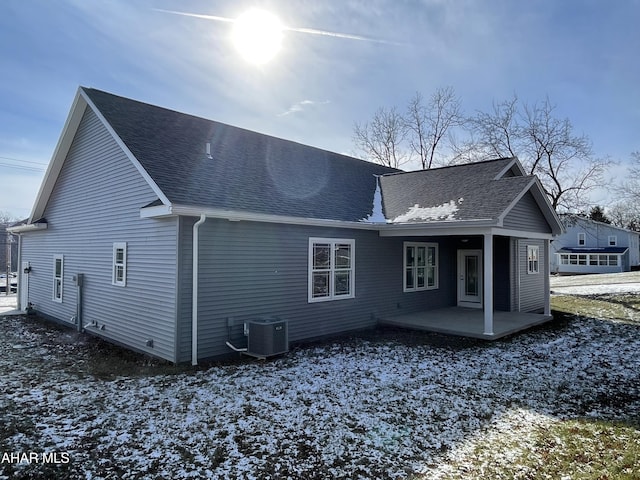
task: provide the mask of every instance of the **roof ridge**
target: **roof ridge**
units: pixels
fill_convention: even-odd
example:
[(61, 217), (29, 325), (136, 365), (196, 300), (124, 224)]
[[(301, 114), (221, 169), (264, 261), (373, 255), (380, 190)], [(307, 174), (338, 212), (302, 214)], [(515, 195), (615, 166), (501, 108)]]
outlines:
[(476, 166), (482, 164), (492, 163), (502, 161), (510, 161), (518, 157), (502, 157), (500, 158), (483, 160), (444, 166), (440, 167), (436, 167), (427, 169), (422, 169), (407, 171), (392, 172), (383, 176), (390, 176), (406, 174), (416, 174), (426, 172), (442, 171), (442, 170), (465, 167), (473, 165)]
[(187, 113), (177, 110), (134, 99), (95, 88), (80, 86), (85, 92), (90, 91), (96, 92), (99, 94), (106, 95), (154, 109), (160, 110), (201, 121), (209, 122), (213, 124), (237, 130), (252, 135), (257, 135), (278, 141), (297, 145), (305, 148), (309, 148), (335, 155), (351, 161), (361, 162), (378, 166), (397, 171), (388, 173), (397, 173), (399, 169), (396, 169), (345, 154), (336, 152), (328, 149), (307, 144), (250, 129), (193, 114)]

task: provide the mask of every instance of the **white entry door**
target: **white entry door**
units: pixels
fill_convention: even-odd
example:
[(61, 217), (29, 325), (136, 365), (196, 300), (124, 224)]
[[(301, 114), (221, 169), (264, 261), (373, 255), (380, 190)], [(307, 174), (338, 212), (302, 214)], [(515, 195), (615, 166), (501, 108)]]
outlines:
[(29, 267), (29, 262), (22, 262), (21, 268), (19, 274), (20, 307), (21, 310), (26, 310), (28, 302), (29, 278), (29, 273), (24, 271)]
[(482, 284), (483, 277), (482, 260), (482, 250), (458, 250), (458, 305), (466, 307), (482, 308), (483, 285)]

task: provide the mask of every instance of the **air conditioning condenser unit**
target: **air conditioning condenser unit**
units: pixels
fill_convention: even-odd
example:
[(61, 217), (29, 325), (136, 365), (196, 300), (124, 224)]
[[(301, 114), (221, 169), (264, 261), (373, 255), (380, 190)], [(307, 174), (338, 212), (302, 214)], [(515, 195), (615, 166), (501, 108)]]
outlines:
[(285, 353), (289, 351), (288, 333), (288, 322), (275, 317), (269, 317), (267, 318), (252, 320), (246, 323), (248, 337), (247, 354), (259, 358), (265, 358)]

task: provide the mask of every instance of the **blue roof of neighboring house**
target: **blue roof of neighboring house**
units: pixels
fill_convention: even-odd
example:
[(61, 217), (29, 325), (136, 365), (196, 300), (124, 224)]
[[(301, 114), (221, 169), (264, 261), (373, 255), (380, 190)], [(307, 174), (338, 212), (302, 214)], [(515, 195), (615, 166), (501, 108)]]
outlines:
[(558, 253), (590, 254), (621, 254), (625, 253), (628, 249), (628, 247), (564, 247), (560, 249), (559, 248)]

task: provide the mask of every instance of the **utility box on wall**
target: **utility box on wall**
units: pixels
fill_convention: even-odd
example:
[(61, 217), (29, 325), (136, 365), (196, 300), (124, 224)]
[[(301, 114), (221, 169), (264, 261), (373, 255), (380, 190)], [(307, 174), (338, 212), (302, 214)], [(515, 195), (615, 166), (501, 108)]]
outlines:
[(288, 324), (286, 320), (281, 320), (275, 316), (271, 318), (258, 319), (247, 322), (247, 331), (248, 337), (247, 354), (260, 358), (264, 358), (285, 353), (289, 351), (288, 332)]

